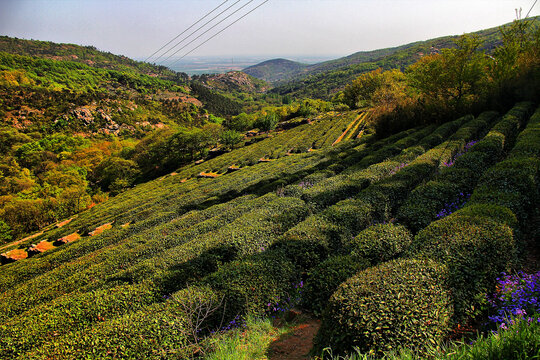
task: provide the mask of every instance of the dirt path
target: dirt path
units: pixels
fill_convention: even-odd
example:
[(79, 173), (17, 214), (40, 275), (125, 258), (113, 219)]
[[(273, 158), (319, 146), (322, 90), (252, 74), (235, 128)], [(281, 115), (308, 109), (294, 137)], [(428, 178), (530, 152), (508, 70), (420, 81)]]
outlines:
[(312, 319), (306, 319), (294, 327), (292, 331), (282, 336), (272, 343), (269, 348), (268, 355), (268, 360), (306, 360), (310, 359), (309, 352), (313, 346), (313, 341), (316, 334), (320, 327), (320, 320)]
[(17, 241), (6, 244), (2, 246), (0, 246), (0, 251), (6, 248), (8, 248), (12, 246), (18, 245), (21, 243), (36, 237), (42, 235), (43, 233), (44, 232), (40, 232), (38, 233), (37, 233), (22, 239)]

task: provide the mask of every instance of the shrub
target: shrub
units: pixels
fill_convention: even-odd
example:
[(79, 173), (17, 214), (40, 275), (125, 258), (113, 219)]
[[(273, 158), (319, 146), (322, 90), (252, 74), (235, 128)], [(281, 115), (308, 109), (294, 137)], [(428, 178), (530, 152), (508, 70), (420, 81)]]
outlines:
[(511, 156), (517, 156), (515, 155), (524, 156), (536, 157), (540, 156), (540, 140), (539, 142), (540, 134), (540, 107), (530, 119), (527, 128), (520, 133), (517, 140), (516, 145), (512, 150)]
[(425, 349), (427, 344), (441, 342), (449, 329), (451, 313), (451, 304), (448, 292), (443, 285), (445, 280), (445, 267), (429, 260), (399, 259), (364, 270), (341, 285), (331, 298), (324, 314), (321, 328), (316, 337), (314, 350), (318, 353), (324, 348), (330, 345), (334, 351), (341, 353), (349, 351), (356, 347), (362, 352), (374, 352), (380, 355), (385, 351), (395, 349), (401, 346), (421, 352)]
[(367, 260), (349, 255), (344, 256), (333, 256), (322, 262), (309, 272), (304, 289), (304, 295), (302, 298), (302, 303), (304, 307), (310, 310), (316, 315), (321, 315), (331, 295), (336, 291), (340, 284), (360, 271), (368, 268), (370, 263)]
[[(36, 357), (57, 358), (84, 358), (90, 354), (93, 359), (119, 358), (126, 359), (135, 359), (190, 358), (197, 349), (197, 340), (194, 330), (205, 330), (205, 325), (196, 320), (208, 309), (213, 310), (219, 302), (219, 298), (208, 287), (191, 287), (175, 294), (165, 302), (154, 304), (146, 308), (100, 324), (84, 331), (67, 334), (35, 350), (32, 355)], [(199, 324), (198, 329), (190, 328), (194, 324)]]
[(372, 209), (366, 202), (358, 199), (347, 199), (340, 202), (324, 211), (323, 215), (338, 227), (340, 237), (338, 245), (340, 247), (344, 236), (351, 236), (355, 233), (368, 226), (372, 221), (371, 213)]
[(319, 215), (312, 215), (302, 222), (287, 231), (271, 248), (273, 251), (280, 252), (284, 258), (288, 258), (292, 263), (296, 265), (301, 272), (311, 268), (325, 259), (331, 251), (330, 248), (336, 248), (339, 231), (339, 226)]
[(368, 227), (362, 231), (347, 244), (346, 249), (352, 255), (357, 258), (364, 258), (371, 262), (373, 265), (390, 260), (396, 257), (409, 247), (412, 241), (412, 235), (403, 225), (387, 224), (379, 224)]
[(268, 303), (272, 303), (278, 298), (287, 299), (293, 284), (297, 279), (296, 271), (292, 263), (287, 259), (282, 257), (280, 252), (267, 251), (259, 254), (253, 255), (243, 260), (234, 261), (225, 265), (216, 272), (203, 279), (203, 283), (209, 285), (219, 294), (224, 297), (225, 319), (231, 319), (240, 314), (249, 314), (260, 315), (265, 312)]
[(447, 265), (449, 274), (449, 285), (452, 290), (452, 294), (455, 312), (455, 320), (459, 322), (471, 315), (478, 309), (478, 296), (492, 289), (495, 279), (499, 273), (508, 269), (514, 262), (516, 258), (516, 248), (512, 229), (508, 226), (491, 220), (485, 217), (478, 218), (454, 214), (433, 223), (418, 233), (414, 240), (411, 253), (423, 258), (432, 259)]
[(522, 221), (526, 219), (530, 210), (538, 198), (537, 179), (540, 167), (540, 159), (536, 158), (512, 158), (499, 163), (485, 172), (478, 186), (475, 190), (471, 199), (471, 203), (488, 203), (495, 204), (507, 207)]
[(478, 174), (475, 170), (463, 168), (454, 166), (442, 169), (440, 176), (435, 179), (438, 180), (443, 180), (446, 182), (456, 185), (462, 192), (467, 193), (472, 193), (479, 177), (482, 174)]
[(400, 208), (396, 217), (415, 233), (422, 229), (431, 223), (436, 217), (437, 212), (443, 208), (445, 203), (452, 203), (460, 192), (460, 188), (455, 184), (447, 182), (437, 181), (431, 181), (416, 188), (408, 195), (406, 203)]
[(487, 218), (506, 225), (515, 230), (517, 229), (518, 225), (518, 221), (516, 216), (511, 210), (506, 207), (498, 205), (492, 204), (472, 204), (457, 211), (455, 214), (461, 216), (476, 217), (480, 217)]

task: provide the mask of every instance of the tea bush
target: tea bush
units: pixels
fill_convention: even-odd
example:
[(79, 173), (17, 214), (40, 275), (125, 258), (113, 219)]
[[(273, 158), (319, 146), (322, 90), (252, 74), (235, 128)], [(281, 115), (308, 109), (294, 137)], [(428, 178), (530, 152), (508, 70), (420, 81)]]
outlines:
[(410, 245), (412, 241), (412, 235), (403, 225), (389, 224), (379, 224), (368, 227), (362, 231), (346, 244), (344, 251), (351, 254), (353, 257), (370, 261), (373, 265), (390, 260), (398, 256), (406, 250)]
[(342, 283), (360, 271), (368, 268), (371, 263), (367, 260), (356, 256), (346, 255), (333, 256), (318, 264), (311, 270), (309, 271), (302, 299), (302, 305), (311, 311), (316, 315), (321, 315), (327, 304), (331, 296), (338, 288)]
[(314, 351), (320, 354), (325, 347), (331, 346), (334, 352), (343, 353), (356, 348), (361, 352), (373, 352), (379, 355), (386, 351), (404, 347), (420, 352), (425, 351), (428, 344), (438, 344), (443, 340), (450, 329), (450, 319), (452, 315), (452, 309), (449, 291), (444, 287), (446, 271), (445, 267), (431, 260), (400, 259), (381, 264), (360, 272), (341, 285), (331, 298), (323, 315), (322, 325), (316, 337)]
[(508, 226), (485, 217), (477, 217), (461, 216), (456, 213), (441, 220), (434, 222), (417, 234), (410, 251), (414, 256), (434, 260), (446, 265), (448, 269), (448, 284), (451, 289), (456, 321), (463, 321), (479, 309), (479, 296), (493, 289), (495, 279), (500, 272), (508, 270), (516, 262), (516, 246), (512, 229)]
[(261, 315), (267, 308), (267, 304), (286, 300), (289, 296), (294, 283), (299, 280), (293, 264), (287, 259), (282, 257), (280, 252), (269, 251), (226, 264), (214, 273), (203, 279), (203, 283), (208, 285), (224, 298), (223, 308), (226, 314), (224, 319), (231, 319), (238, 315), (248, 314)]

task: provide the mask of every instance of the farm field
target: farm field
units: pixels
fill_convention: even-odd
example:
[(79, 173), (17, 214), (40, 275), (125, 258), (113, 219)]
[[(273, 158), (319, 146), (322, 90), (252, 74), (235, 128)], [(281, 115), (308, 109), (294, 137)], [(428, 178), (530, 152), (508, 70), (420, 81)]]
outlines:
[[(386, 49), (363, 51), (325, 63), (308, 65), (285, 59), (268, 60), (244, 70), (218, 74), (186, 74), (173, 71), (162, 53), (175, 39), (141, 62), (83, 45), (52, 43), (0, 34), (0, 359), (67, 360), (89, 359), (274, 360), (519, 360), (540, 358), (540, 29), (538, 16), (529, 17), (536, 1), (523, 19), (519, 9), (512, 23), (461, 36), (447, 36)], [(211, 51), (210, 41), (233, 25), (263, 6), (270, 11), (274, 1), (236, 1), (214, 7), (212, 17), (173, 48), (223, 15), (221, 19), (175, 52)], [(328, 41), (312, 32), (320, 47), (337, 46), (367, 22), (357, 21), (346, 36)], [(192, 5), (202, 11), (202, 1), (170, 3), (171, 8)], [(374, 41), (383, 32), (365, 31)], [(360, 7), (360, 2), (348, 2), (346, 10)], [(130, 10), (145, 2), (130, 2)], [(89, 28), (102, 20), (94, 16)]]
[[(316, 352), (330, 346), (336, 351), (372, 350), (379, 354), (402, 343), (422, 353), (428, 340), (441, 341), (458, 325), (464, 325), (480, 305), (478, 294), (492, 286), (497, 276), (517, 263), (524, 231), (538, 201), (540, 111), (531, 103), (519, 103), (503, 115), (490, 110), (475, 117), (468, 115), (440, 125), (421, 126), (379, 140), (370, 135), (358, 136), (364, 114), (356, 112), (328, 113), (307, 123), (147, 183), (142, 184), (84, 212), (62, 226), (48, 228), (41, 234), (3, 249), (5, 254), (20, 256), (0, 266), (0, 357), (5, 359), (124, 358), (192, 358), (217, 329), (233, 326), (241, 317), (272, 314), (271, 308), (299, 306), (323, 318), (315, 343)], [(297, 302), (291, 300), (301, 284), (302, 293)], [(37, 244), (31, 256), (22, 256), (32, 244)], [(209, 178), (199, 177), (202, 172), (220, 175)], [(234, 164), (239, 170), (227, 171)]]

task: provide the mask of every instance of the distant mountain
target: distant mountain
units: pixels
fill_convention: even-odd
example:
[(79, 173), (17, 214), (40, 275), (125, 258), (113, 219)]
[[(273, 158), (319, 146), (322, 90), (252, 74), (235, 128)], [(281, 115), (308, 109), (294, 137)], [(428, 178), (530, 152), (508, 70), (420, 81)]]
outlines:
[(271, 82), (279, 81), (291, 78), (306, 69), (309, 65), (281, 58), (279, 59), (272, 59), (249, 67), (243, 70), (243, 72), (256, 78)]
[[(329, 98), (359, 75), (378, 68), (387, 69), (397, 68), (402, 70), (423, 56), (439, 52), (442, 48), (451, 48), (455, 46), (454, 41), (459, 36), (453, 35), (408, 44), (391, 48), (387, 48), (370, 51), (361, 51), (345, 57), (316, 64), (296, 68), (292, 67), (285, 73), (277, 66), (265, 66), (266, 62), (272, 64), (278, 60), (271, 60), (254, 66), (250, 68), (265, 69), (264, 78), (273, 83), (276, 87), (270, 91), (283, 95), (289, 94), (293, 96), (300, 97)], [(483, 42), (483, 48), (489, 51), (501, 43), (500, 26), (468, 34), (478, 36)], [(540, 17), (531, 18), (538, 26)], [(262, 78), (261, 74), (251, 72), (252, 76)], [(510, 25), (506, 24), (501, 27)]]

